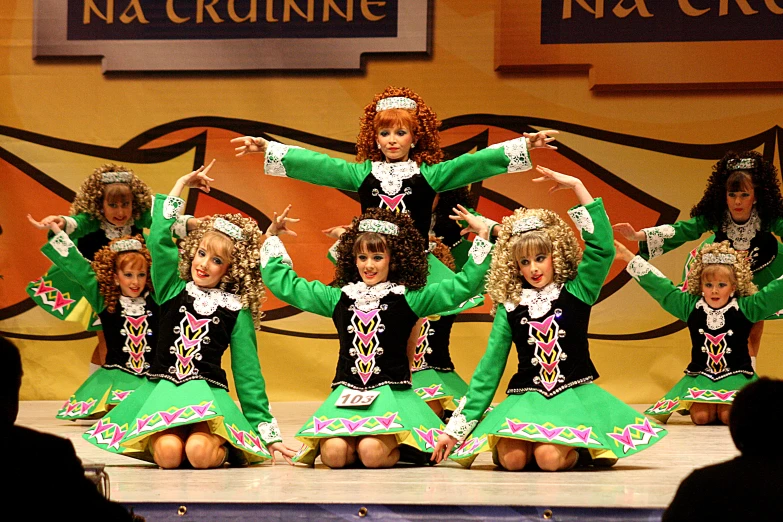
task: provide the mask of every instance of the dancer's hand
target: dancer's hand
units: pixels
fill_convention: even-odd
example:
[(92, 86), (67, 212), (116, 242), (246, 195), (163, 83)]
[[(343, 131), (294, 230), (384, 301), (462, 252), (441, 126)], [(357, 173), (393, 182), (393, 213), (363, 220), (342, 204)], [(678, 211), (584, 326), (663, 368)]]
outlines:
[(346, 232), (350, 225), (345, 225), (339, 226), (340, 225), (321, 230), (330, 238), (339, 240), (342, 235)]
[(32, 225), (41, 230), (51, 230), (55, 234), (59, 233), (65, 226), (65, 220), (60, 216), (48, 216), (40, 221), (36, 221), (29, 213), (27, 216), (28, 220)]
[(235, 145), (236, 156), (239, 157), (249, 153), (265, 153), (268, 143), (268, 141), (260, 137), (244, 136), (236, 138), (230, 140), (231, 143)]
[(272, 456), (272, 462), (275, 463), (276, 461), (275, 453), (279, 452), (288, 464), (294, 465), (292, 458), (296, 455), (296, 451), (288, 447), (282, 442), (277, 442), (266, 446)]
[(291, 208), (290, 203), (283, 212), (278, 216), (277, 212), (274, 212), (271, 222), (266, 232), (267, 237), (277, 236), (283, 234), (288, 234), (293, 236), (297, 236), (296, 232), (288, 228), (288, 223), (295, 223), (301, 220), (297, 218), (289, 218), (288, 214)]
[(455, 221), (463, 221), (468, 225), (461, 230), (460, 234), (465, 235), (472, 232), (486, 240), (489, 240), (489, 228), (485, 220), (472, 214), (462, 205), (458, 204), (455, 208), (452, 209), (453, 214), (448, 217)]
[(215, 180), (207, 175), (216, 161), (214, 158), (207, 166), (203, 165), (197, 169), (179, 178), (169, 193), (170, 196), (179, 197), (184, 187), (199, 189), (208, 193), (210, 190), (210, 183)]
[(633, 226), (629, 223), (618, 223), (612, 226), (614, 231), (620, 234), (628, 240), (635, 241), (646, 241), (646, 236), (643, 231), (636, 231)]
[(541, 176), (532, 180), (536, 182), (554, 181), (556, 183), (549, 190), (550, 194), (560, 190), (571, 189), (576, 194), (580, 204), (586, 205), (594, 200), (579, 178), (561, 173), (539, 165), (536, 170)]
[(458, 441), (453, 437), (444, 432), (439, 435), (432, 454), (431, 460), (437, 463), (439, 463), (447, 458)]
[(196, 229), (200, 226), (203, 221), (208, 221), (213, 216), (209, 215), (198, 217), (192, 217), (187, 220), (186, 226), (188, 233)]
[(527, 139), (528, 149), (539, 148), (543, 148), (557, 150), (556, 146), (549, 145), (550, 142), (555, 140), (557, 138), (551, 136), (560, 133), (556, 130), (544, 130), (534, 133), (523, 133), (523, 136)]
[(635, 256), (625, 245), (614, 239), (614, 245), (616, 250), (615, 259), (623, 261), (629, 263)]

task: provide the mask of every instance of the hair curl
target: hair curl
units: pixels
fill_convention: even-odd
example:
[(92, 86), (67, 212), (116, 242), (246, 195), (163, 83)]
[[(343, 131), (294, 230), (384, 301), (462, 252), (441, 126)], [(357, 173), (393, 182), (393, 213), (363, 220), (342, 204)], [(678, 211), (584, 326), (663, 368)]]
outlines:
[[(746, 252), (733, 249), (728, 240), (723, 242), (706, 245), (700, 250), (694, 261), (687, 278), (688, 282), (688, 292), (695, 295), (701, 295), (702, 289), (702, 276), (713, 272), (722, 267), (727, 270), (739, 296), (748, 296), (754, 294), (758, 289), (752, 281), (753, 277), (750, 261)], [(711, 264), (705, 265), (702, 260), (706, 253), (721, 254), (730, 254), (735, 256), (738, 261), (734, 264)]]
[(132, 213), (133, 220), (139, 220), (142, 214), (150, 209), (153, 193), (149, 187), (129, 169), (121, 165), (105, 164), (93, 171), (93, 173), (84, 180), (70, 208), (70, 215), (75, 215), (79, 213), (88, 213), (98, 220), (104, 220), (103, 208), (105, 188), (113, 184), (107, 184), (102, 182), (102, 174), (109, 172), (128, 172), (132, 175), (130, 183), (121, 183), (128, 187), (133, 198)]
[[(376, 161), (386, 160), (377, 146), (377, 133), (380, 128), (399, 125), (408, 127), (411, 132), (415, 146), (410, 153), (410, 158), (419, 165), (424, 164), (432, 165), (443, 161), (444, 156), (440, 146), (440, 136), (438, 130), (441, 124), (433, 110), (424, 103), (420, 96), (410, 89), (405, 87), (400, 88), (389, 86), (381, 93), (376, 95), (371, 103), (366, 106), (363, 115), (360, 120), (360, 129), (356, 146), (357, 151), (356, 160), (362, 162), (367, 160)], [(417, 105), (416, 110), (398, 109), (390, 109), (380, 112), (376, 112), (376, 105), (379, 100), (390, 97), (406, 97), (415, 101)]]
[[(408, 213), (396, 213), (386, 209), (370, 208), (363, 214), (354, 218), (351, 225), (341, 237), (337, 249), (338, 254), (335, 279), (340, 287), (362, 280), (356, 265), (356, 253), (364, 246), (371, 252), (388, 251), (390, 258), (388, 281), (404, 286), (410, 290), (416, 290), (425, 286), (428, 272), (427, 252), (421, 235), (415, 227)], [(397, 235), (389, 235), (358, 231), (358, 223), (364, 219), (372, 219), (390, 222), (398, 226), (399, 231)]]
[[(180, 243), (179, 273), (181, 278), (187, 281), (192, 280), (191, 267), (197, 251), (203, 241), (217, 244), (217, 248), (231, 261), (225, 274), (218, 285), (220, 289), (239, 296), (243, 307), (248, 308), (253, 316), (254, 325), (258, 330), (263, 315), (261, 307), (265, 297), (265, 291), (260, 272), (260, 248), (262, 244), (262, 235), (255, 221), (237, 214), (217, 214), (201, 220), (199, 227), (192, 231)], [(245, 239), (241, 241), (237, 241), (212, 227), (216, 218), (222, 218), (241, 228)]]
[(452, 271), (456, 271), (456, 263), (449, 247), (444, 244), (441, 239), (434, 236), (435, 235), (429, 235), (429, 242), (431, 246), (430, 251), (433, 255)]
[[(723, 223), (727, 210), (726, 191), (741, 189), (743, 181), (742, 177), (731, 176), (736, 173), (747, 173), (754, 188), (756, 203), (755, 207), (761, 220), (762, 229), (767, 230), (772, 222), (779, 217), (783, 217), (783, 203), (777, 169), (772, 162), (765, 160), (761, 154), (755, 151), (733, 152), (728, 153), (713, 166), (713, 172), (709, 178), (702, 198), (691, 210), (690, 217), (703, 216), (712, 229), (719, 230)], [(756, 167), (749, 170), (728, 170), (727, 165), (730, 160), (739, 160), (747, 158), (755, 160)], [(735, 186), (729, 187), (729, 182)]]
[[(150, 274), (152, 260), (142, 235), (138, 234), (134, 236), (124, 236), (113, 240), (107, 245), (97, 251), (91, 264), (92, 268), (96, 275), (99, 291), (103, 297), (108, 312), (114, 313), (121, 294), (121, 289), (114, 279), (118, 271), (129, 265), (134, 265), (142, 260), (147, 264), (147, 279), (145, 289), (152, 291), (152, 281)], [(141, 241), (142, 247), (141, 251), (131, 251), (115, 252), (110, 248), (116, 241), (134, 239)]]
[[(560, 285), (576, 277), (578, 265), (582, 257), (582, 252), (572, 228), (561, 219), (555, 212), (544, 209), (526, 209), (522, 208), (514, 211), (512, 215), (504, 217), (499, 232), (494, 253), (487, 278), (487, 291), (495, 306), (508, 302), (518, 302), (521, 297), (522, 289), (531, 287), (521, 274), (518, 264), (519, 258), (540, 253), (551, 254), (554, 273), (553, 282)], [(525, 217), (537, 217), (545, 223), (544, 228), (513, 235), (512, 230), (515, 221)]]

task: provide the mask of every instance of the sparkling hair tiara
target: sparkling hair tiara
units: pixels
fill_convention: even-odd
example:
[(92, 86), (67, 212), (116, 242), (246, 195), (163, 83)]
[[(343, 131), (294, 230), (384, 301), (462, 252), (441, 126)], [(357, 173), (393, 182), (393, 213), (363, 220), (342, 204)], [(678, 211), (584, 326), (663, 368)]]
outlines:
[(376, 112), (391, 109), (402, 109), (415, 110), (417, 107), (417, 103), (412, 99), (405, 97), (388, 97), (378, 101), (376, 105)]
[(105, 184), (120, 183), (130, 183), (133, 176), (131, 172), (123, 171), (116, 172), (105, 172), (101, 174), (101, 182)]
[(111, 250), (115, 252), (138, 251), (142, 250), (142, 244), (139, 240), (135, 239), (121, 239), (123, 240), (118, 240), (112, 243)]
[(362, 232), (369, 232), (380, 233), (388, 235), (398, 235), (399, 231), (399, 227), (395, 224), (386, 221), (371, 219), (364, 219), (359, 222), (358, 230)]
[(727, 169), (731, 171), (740, 170), (750, 170), (756, 168), (756, 160), (753, 158), (743, 158), (741, 159), (732, 159), (728, 160), (727, 165)]
[(702, 255), (702, 264), (724, 264), (733, 265), (736, 263), (737, 259), (734, 254), (722, 253), (706, 253)]
[(546, 227), (545, 223), (537, 216), (527, 216), (519, 219), (514, 222), (512, 228), (512, 235), (516, 235), (533, 230), (537, 230)]
[(213, 229), (221, 232), (227, 235), (233, 239), (239, 241), (243, 241), (245, 238), (241, 227), (223, 218), (218, 217), (214, 220), (213, 225)]

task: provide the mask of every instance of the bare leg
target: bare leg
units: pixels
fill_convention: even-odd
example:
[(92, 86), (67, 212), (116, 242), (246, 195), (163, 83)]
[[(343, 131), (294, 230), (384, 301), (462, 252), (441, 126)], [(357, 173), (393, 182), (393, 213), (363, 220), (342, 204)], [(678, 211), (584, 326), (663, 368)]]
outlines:
[(428, 401), (427, 404), (439, 418), (443, 418), (442, 417), (444, 410), (442, 403), (438, 400), (434, 400), (432, 401)]
[(544, 443), (534, 445), (534, 453), (536, 461), (540, 468), (545, 471), (556, 471), (570, 469), (575, 466), (578, 459), (578, 454), (575, 448), (563, 445)]
[(356, 460), (356, 437), (335, 437), (326, 439), (320, 440), (320, 451), (322, 463), (330, 468), (337, 469), (353, 464)]
[(395, 435), (383, 435), (381, 436), (369, 436), (360, 438), (357, 445), (357, 453), (362, 463), (369, 468), (385, 468), (392, 467), (399, 459), (400, 453)]
[(151, 447), (154, 460), (161, 468), (170, 469), (178, 468), (181, 464), (184, 458), (185, 450), (185, 446), (182, 429), (173, 428), (156, 434), (151, 436)]
[(528, 463), (532, 460), (533, 454), (533, 442), (507, 438), (502, 438), (498, 441), (497, 448), (498, 461), (501, 467), (509, 471), (518, 471), (524, 469)]
[(751, 357), (757, 357), (760, 347), (761, 336), (762, 336), (764, 325), (764, 321), (759, 321), (761, 322), (754, 323), (751, 328), (748, 341), (748, 345), (749, 353)]
[(228, 451), (225, 440), (221, 437), (210, 432), (208, 425), (205, 423), (199, 423), (194, 426), (185, 443), (185, 452), (188, 460), (195, 469), (205, 469), (218, 467), (224, 462)]
[(107, 348), (104, 334), (102, 330), (97, 332), (98, 343), (95, 348), (91, 357), (91, 363), (101, 366), (105, 363), (107, 351)]
[(730, 415), (731, 405), (717, 405), (717, 415), (721, 422), (725, 425), (729, 425), (729, 419)]
[(694, 424), (701, 425), (709, 424), (715, 420), (717, 415), (717, 408), (715, 404), (696, 403), (692, 403), (690, 407), (690, 415)]

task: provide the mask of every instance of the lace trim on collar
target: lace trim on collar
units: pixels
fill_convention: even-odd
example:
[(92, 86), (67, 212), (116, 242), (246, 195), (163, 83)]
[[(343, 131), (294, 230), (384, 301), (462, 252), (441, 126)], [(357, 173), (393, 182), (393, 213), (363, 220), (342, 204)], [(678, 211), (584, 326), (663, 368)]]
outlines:
[(146, 314), (146, 298), (141, 296), (133, 298), (121, 295), (119, 297), (119, 302), (124, 313), (128, 316), (138, 317)]
[(540, 290), (527, 288), (523, 289), (519, 303), (506, 302), (505, 305), (507, 312), (511, 312), (519, 306), (527, 306), (529, 311), (530, 318), (536, 319), (541, 317), (547, 313), (551, 308), (553, 302), (559, 298), (562, 286), (553, 282)]
[(234, 311), (242, 309), (242, 304), (239, 296), (217, 288), (203, 289), (199, 288), (194, 282), (191, 281), (186, 284), (186, 290), (189, 295), (194, 298), (194, 309), (200, 315), (205, 316), (213, 314), (219, 306)]
[(381, 182), (381, 188), (385, 194), (392, 196), (396, 195), (400, 192), (404, 180), (408, 179), (420, 173), (420, 169), (415, 161), (410, 160), (406, 162), (397, 162), (393, 163), (381, 162), (372, 162), (372, 168), (371, 172), (374, 177)]
[(694, 307), (703, 309), (707, 316), (707, 327), (711, 330), (717, 330), (721, 328), (725, 325), (725, 319), (724, 314), (731, 309), (739, 310), (737, 299), (733, 298), (723, 307), (719, 309), (713, 309), (701, 298)]
[(123, 236), (127, 236), (131, 235), (132, 229), (132, 225), (134, 224), (134, 220), (132, 217), (125, 225), (119, 226), (114, 225), (105, 220), (101, 220), (100, 227), (104, 232), (106, 237), (109, 239), (116, 239)]
[(729, 239), (731, 240), (733, 248), (744, 251), (749, 250), (751, 241), (755, 236), (757, 232), (761, 230), (761, 221), (755, 208), (754, 207), (748, 220), (742, 224), (738, 224), (731, 219), (731, 214), (727, 211), (722, 227)]
[(342, 288), (342, 292), (355, 301), (354, 306), (360, 310), (366, 312), (379, 308), (381, 299), (391, 293), (399, 295), (403, 295), (406, 287), (386, 281), (372, 286), (367, 286), (364, 282), (352, 283), (347, 285)]

